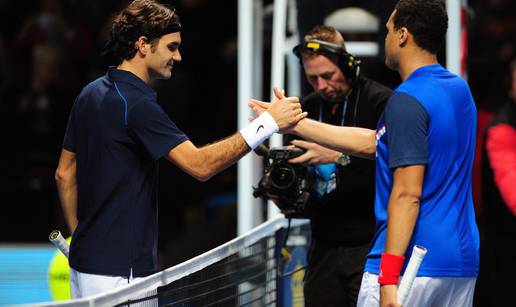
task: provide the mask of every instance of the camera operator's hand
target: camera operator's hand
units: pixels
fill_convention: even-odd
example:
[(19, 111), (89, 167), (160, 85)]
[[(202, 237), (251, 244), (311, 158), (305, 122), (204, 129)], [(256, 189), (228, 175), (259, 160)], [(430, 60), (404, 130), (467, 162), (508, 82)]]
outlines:
[(292, 144), (307, 151), (305, 153), (295, 158), (289, 160), (288, 162), (294, 164), (299, 164), (297, 163), (315, 165), (313, 164), (333, 163), (337, 162), (337, 160), (342, 154), (341, 152), (335, 151), (322, 146), (315, 143), (301, 140), (293, 140)]
[(275, 97), (271, 103), (264, 102), (252, 99), (249, 103), (249, 106), (259, 115), (266, 111), (271, 115), (276, 122), (279, 128), (279, 132), (284, 133), (288, 131), (300, 120), (307, 116), (307, 112), (302, 112), (300, 103), (298, 97), (285, 97), (283, 92), (278, 90), (277, 88), (274, 88)]

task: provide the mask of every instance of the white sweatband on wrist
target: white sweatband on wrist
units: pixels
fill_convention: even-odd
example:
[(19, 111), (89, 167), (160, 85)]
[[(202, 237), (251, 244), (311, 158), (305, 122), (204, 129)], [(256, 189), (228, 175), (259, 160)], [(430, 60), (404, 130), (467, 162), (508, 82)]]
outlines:
[(277, 124), (273, 118), (268, 112), (264, 112), (258, 117), (249, 124), (240, 130), (241, 134), (248, 146), (252, 149), (254, 149), (279, 130), (279, 128)]

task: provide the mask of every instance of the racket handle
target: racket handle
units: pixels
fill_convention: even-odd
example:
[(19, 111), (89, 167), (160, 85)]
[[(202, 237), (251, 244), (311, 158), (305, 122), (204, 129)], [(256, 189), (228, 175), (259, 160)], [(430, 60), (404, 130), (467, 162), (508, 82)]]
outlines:
[(407, 298), (410, 291), (418, 270), (423, 259), (427, 252), (426, 248), (416, 245), (413, 249), (412, 254), (410, 258), (407, 266), (398, 288), (397, 297), (397, 302), (403, 306)]
[(67, 259), (69, 256), (69, 246), (68, 244), (62, 235), (59, 230), (55, 230), (50, 233), (49, 238), (50, 242), (54, 244), (66, 257)]

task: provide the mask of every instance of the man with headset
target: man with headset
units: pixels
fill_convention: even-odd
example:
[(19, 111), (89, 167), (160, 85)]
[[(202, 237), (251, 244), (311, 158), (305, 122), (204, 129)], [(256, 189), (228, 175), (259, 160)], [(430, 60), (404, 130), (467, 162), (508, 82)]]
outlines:
[[(288, 162), (314, 165), (316, 181), (313, 185), (307, 215), (311, 218), (312, 242), (308, 259), (308, 266), (304, 290), (306, 306), (356, 306), (365, 259), (375, 228), (374, 205), (374, 161), (349, 156), (313, 143), (301, 140), (292, 140), (295, 146), (306, 149), (306, 153)], [(306, 35), (303, 42), (294, 48), (294, 53), (299, 57), (307, 78), (314, 91), (302, 100), (302, 107), (312, 119), (339, 126), (354, 126), (374, 129), (392, 91), (381, 84), (364, 77), (360, 74), (360, 62), (347, 52), (342, 35), (332, 27), (324, 26), (316, 26)]]

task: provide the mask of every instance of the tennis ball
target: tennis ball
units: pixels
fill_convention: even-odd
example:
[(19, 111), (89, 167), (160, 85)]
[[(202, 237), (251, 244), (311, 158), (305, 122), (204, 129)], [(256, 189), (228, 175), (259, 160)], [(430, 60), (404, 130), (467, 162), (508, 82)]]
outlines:
[[(51, 297), (55, 300), (68, 300), (71, 298), (70, 285), (70, 269), (69, 265), (68, 260), (57, 248), (50, 262), (48, 270), (48, 286), (50, 291)], [(66, 240), (69, 245), (71, 241), (71, 237), (70, 236)]]

